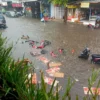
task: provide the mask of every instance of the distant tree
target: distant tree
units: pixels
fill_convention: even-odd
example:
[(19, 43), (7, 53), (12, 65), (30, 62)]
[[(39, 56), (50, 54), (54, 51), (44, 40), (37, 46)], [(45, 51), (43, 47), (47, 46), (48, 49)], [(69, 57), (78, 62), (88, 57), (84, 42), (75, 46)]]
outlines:
[(67, 17), (67, 13), (68, 9), (67, 8), (67, 4), (71, 2), (77, 1), (79, 0), (48, 0), (55, 5), (56, 5), (64, 6), (64, 17), (63, 18), (65, 23), (66, 23)]

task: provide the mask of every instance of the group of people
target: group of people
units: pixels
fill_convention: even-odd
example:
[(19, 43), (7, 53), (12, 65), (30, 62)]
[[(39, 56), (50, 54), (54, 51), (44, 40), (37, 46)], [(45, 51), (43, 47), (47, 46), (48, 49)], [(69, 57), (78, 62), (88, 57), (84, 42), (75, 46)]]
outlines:
[(95, 23), (95, 28), (100, 28), (100, 17), (97, 17)]

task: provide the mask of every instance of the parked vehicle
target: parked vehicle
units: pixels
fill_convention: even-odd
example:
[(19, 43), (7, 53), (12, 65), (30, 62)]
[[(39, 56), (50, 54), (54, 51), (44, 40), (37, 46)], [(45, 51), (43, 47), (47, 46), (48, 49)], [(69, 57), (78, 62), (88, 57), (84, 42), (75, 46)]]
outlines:
[(0, 15), (0, 27), (6, 28), (6, 22), (5, 18), (1, 13)]
[(23, 16), (23, 13), (21, 12), (16, 12), (16, 15), (19, 16)]
[(22, 16), (22, 13), (20, 12), (8, 11), (7, 11), (5, 15), (8, 17), (10, 17), (14, 18)]
[[(87, 48), (86, 49), (82, 51), (82, 53), (78, 56), (79, 58), (88, 59), (90, 54), (90, 50), (91, 49)], [(91, 57), (91, 63), (98, 64), (100, 64), (100, 54), (92, 54)]]
[(8, 17), (15, 17), (15, 12), (13, 11), (7, 11), (5, 15)]
[(91, 57), (91, 63), (93, 63), (100, 64), (100, 54), (93, 54), (91, 55), (92, 59)]
[(82, 51), (82, 53), (78, 56), (79, 58), (88, 59), (89, 58), (90, 50), (91, 49), (87, 48), (86, 49)]

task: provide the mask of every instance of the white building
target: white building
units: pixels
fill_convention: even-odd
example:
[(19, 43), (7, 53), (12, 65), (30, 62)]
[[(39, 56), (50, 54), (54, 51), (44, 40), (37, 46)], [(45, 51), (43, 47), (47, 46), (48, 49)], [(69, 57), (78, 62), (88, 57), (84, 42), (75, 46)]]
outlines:
[(51, 5), (51, 17), (53, 17), (57, 19), (62, 19), (64, 15), (64, 7), (58, 6), (54, 6), (52, 3)]

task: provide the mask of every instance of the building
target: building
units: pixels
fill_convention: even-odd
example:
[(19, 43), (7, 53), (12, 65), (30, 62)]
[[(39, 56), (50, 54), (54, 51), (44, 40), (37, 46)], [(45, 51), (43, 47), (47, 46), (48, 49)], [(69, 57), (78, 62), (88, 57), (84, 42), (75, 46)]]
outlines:
[(1, 4), (2, 8), (5, 8), (7, 10), (14, 10), (14, 9), (18, 10), (22, 10), (23, 6), (22, 8), (22, 4), (20, 0), (1, 0)]
[(51, 17), (53, 17), (57, 19), (62, 19), (64, 15), (64, 7), (62, 6), (55, 5), (51, 4)]
[(41, 18), (45, 15), (50, 16), (50, 4), (47, 3), (47, 0), (22, 0), (22, 2), (24, 5), (24, 10), (26, 14), (27, 17), (28, 15), (34, 18)]
[[(55, 17), (57, 19), (62, 19), (64, 15), (64, 6), (55, 5), (51, 4), (51, 17)], [(80, 1), (78, 0), (71, 0), (73, 1)], [(76, 2), (72, 2), (74, 3)], [(70, 9), (69, 8), (69, 10), (70, 10)]]
[(80, 1), (74, 2), (68, 4), (68, 19), (74, 21), (74, 19), (77, 20), (84, 19), (88, 20), (93, 17), (93, 18), (98, 15), (100, 15), (100, 0), (84, 0)]

